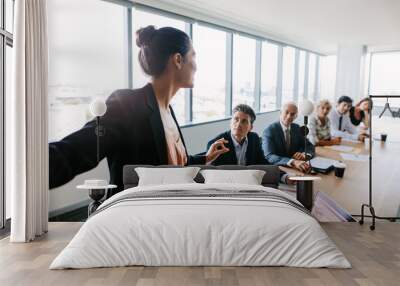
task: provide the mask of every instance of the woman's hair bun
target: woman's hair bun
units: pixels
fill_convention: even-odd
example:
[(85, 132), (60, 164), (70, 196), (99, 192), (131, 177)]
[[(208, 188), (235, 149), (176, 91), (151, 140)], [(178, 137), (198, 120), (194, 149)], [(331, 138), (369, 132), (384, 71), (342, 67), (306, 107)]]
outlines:
[(136, 33), (136, 45), (141, 48), (141, 47), (149, 45), (153, 37), (157, 30), (154, 25), (149, 25), (149, 26), (142, 28), (138, 29)]

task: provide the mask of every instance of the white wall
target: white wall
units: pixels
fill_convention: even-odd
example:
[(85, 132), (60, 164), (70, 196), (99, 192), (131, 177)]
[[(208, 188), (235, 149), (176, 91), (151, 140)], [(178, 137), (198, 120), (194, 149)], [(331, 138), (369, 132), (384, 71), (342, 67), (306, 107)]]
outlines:
[[(84, 205), (90, 200), (87, 195), (87, 191), (81, 190), (77, 190), (76, 186), (83, 183), (85, 179), (100, 178), (109, 179), (108, 169), (106, 160), (103, 160), (98, 167), (88, 172), (81, 174), (68, 183), (58, 188), (50, 190), (50, 204), (49, 208), (52, 215), (71, 210)], [(206, 151), (206, 146), (208, 141), (217, 135), (229, 129), (229, 119), (212, 123), (199, 124), (194, 126), (187, 127), (183, 127), (182, 130), (188, 150), (189, 154), (194, 154)], [(259, 114), (252, 130), (261, 135), (263, 130), (270, 124), (279, 119), (279, 111)]]
[(355, 100), (367, 96), (364, 94), (365, 76), (364, 77), (365, 71), (366, 49), (363, 45), (339, 45), (338, 49), (337, 60), (336, 87), (335, 91), (336, 99), (342, 95), (347, 95)]
[(106, 160), (102, 160), (96, 168), (84, 173), (77, 176), (70, 182), (60, 187), (50, 190), (49, 197), (49, 210), (51, 215), (53, 215), (75, 209), (86, 204), (90, 201), (87, 190), (79, 190), (75, 187), (83, 183), (85, 179), (103, 178), (109, 180), (108, 166)]

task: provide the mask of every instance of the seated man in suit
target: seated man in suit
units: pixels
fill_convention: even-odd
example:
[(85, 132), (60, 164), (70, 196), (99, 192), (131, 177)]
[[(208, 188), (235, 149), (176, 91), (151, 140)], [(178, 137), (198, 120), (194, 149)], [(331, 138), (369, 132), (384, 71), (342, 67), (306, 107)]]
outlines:
[[(230, 130), (220, 134), (208, 142), (207, 149), (215, 142), (222, 138), (229, 142), (224, 145), (230, 150), (211, 162), (212, 165), (268, 165), (269, 163), (265, 158), (261, 146), (260, 138), (257, 133), (251, 132), (256, 116), (253, 110), (250, 106), (243, 104), (239, 104), (232, 110), (232, 118), (230, 124)], [(281, 171), (281, 182), (289, 184), (293, 183), (285, 172)]]
[(264, 130), (263, 135), (263, 142), (262, 146), (265, 157), (271, 164), (293, 167), (303, 172), (308, 172), (310, 169), (310, 165), (305, 161), (306, 155), (304, 152), (306, 146), (307, 153), (307, 157), (313, 157), (315, 152), (315, 147), (309, 141), (304, 139), (304, 135), (301, 131), (300, 126), (292, 122), (296, 119), (298, 112), (298, 108), (294, 102), (288, 102), (282, 108), (280, 116), (280, 121), (273, 123)]
[(337, 137), (353, 140), (364, 141), (365, 137), (369, 137), (366, 131), (364, 130), (359, 131), (352, 123), (349, 114), (349, 110), (351, 109), (353, 101), (350, 97), (344, 95), (339, 97), (336, 108), (331, 111), (329, 115), (330, 120), (331, 124), (331, 132), (332, 136)]

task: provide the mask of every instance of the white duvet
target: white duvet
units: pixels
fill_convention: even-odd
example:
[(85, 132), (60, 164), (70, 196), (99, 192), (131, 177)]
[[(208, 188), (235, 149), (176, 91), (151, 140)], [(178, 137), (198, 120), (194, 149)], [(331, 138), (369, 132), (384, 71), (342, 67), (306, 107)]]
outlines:
[(260, 186), (231, 184), (182, 184), (176, 185), (137, 187), (126, 190), (105, 201), (99, 208), (104, 210), (89, 218), (72, 240), (51, 264), (50, 269), (108, 267), (135, 265), (158, 266), (279, 266), (350, 268), (350, 264), (341, 252), (330, 239), (315, 219), (290, 205), (258, 199), (234, 198), (218, 198), (152, 199), (136, 201), (125, 201), (109, 206), (118, 198), (131, 192), (142, 192), (152, 190), (201, 190), (205, 188), (214, 188), (230, 190), (263, 190), (283, 195), (281, 191)]

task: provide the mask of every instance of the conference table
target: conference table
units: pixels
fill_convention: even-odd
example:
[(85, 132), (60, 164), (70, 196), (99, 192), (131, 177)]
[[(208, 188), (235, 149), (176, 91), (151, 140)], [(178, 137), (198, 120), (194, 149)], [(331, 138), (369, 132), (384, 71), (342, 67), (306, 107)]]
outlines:
[[(336, 177), (333, 171), (327, 174), (317, 174), (321, 179), (314, 182), (314, 192), (322, 192), (328, 195), (332, 199), (341, 207), (351, 214), (360, 214), (362, 203), (369, 203), (369, 160), (367, 157), (369, 153), (368, 145), (361, 142), (342, 141), (342, 144), (337, 146), (349, 146), (351, 150), (338, 150), (334, 147), (316, 147), (316, 156), (319, 156), (344, 162), (347, 166), (343, 178)], [(375, 138), (372, 142), (372, 195), (373, 205), (375, 209), (376, 215), (393, 217), (399, 215), (400, 199), (400, 141), (395, 141), (387, 140), (385, 143)], [(355, 155), (361, 155), (354, 159), (361, 161), (344, 160), (341, 153), (345, 153)], [(296, 172), (291, 168), (282, 168), (290, 173)], [(369, 210), (366, 208), (366, 214), (369, 215)]]

